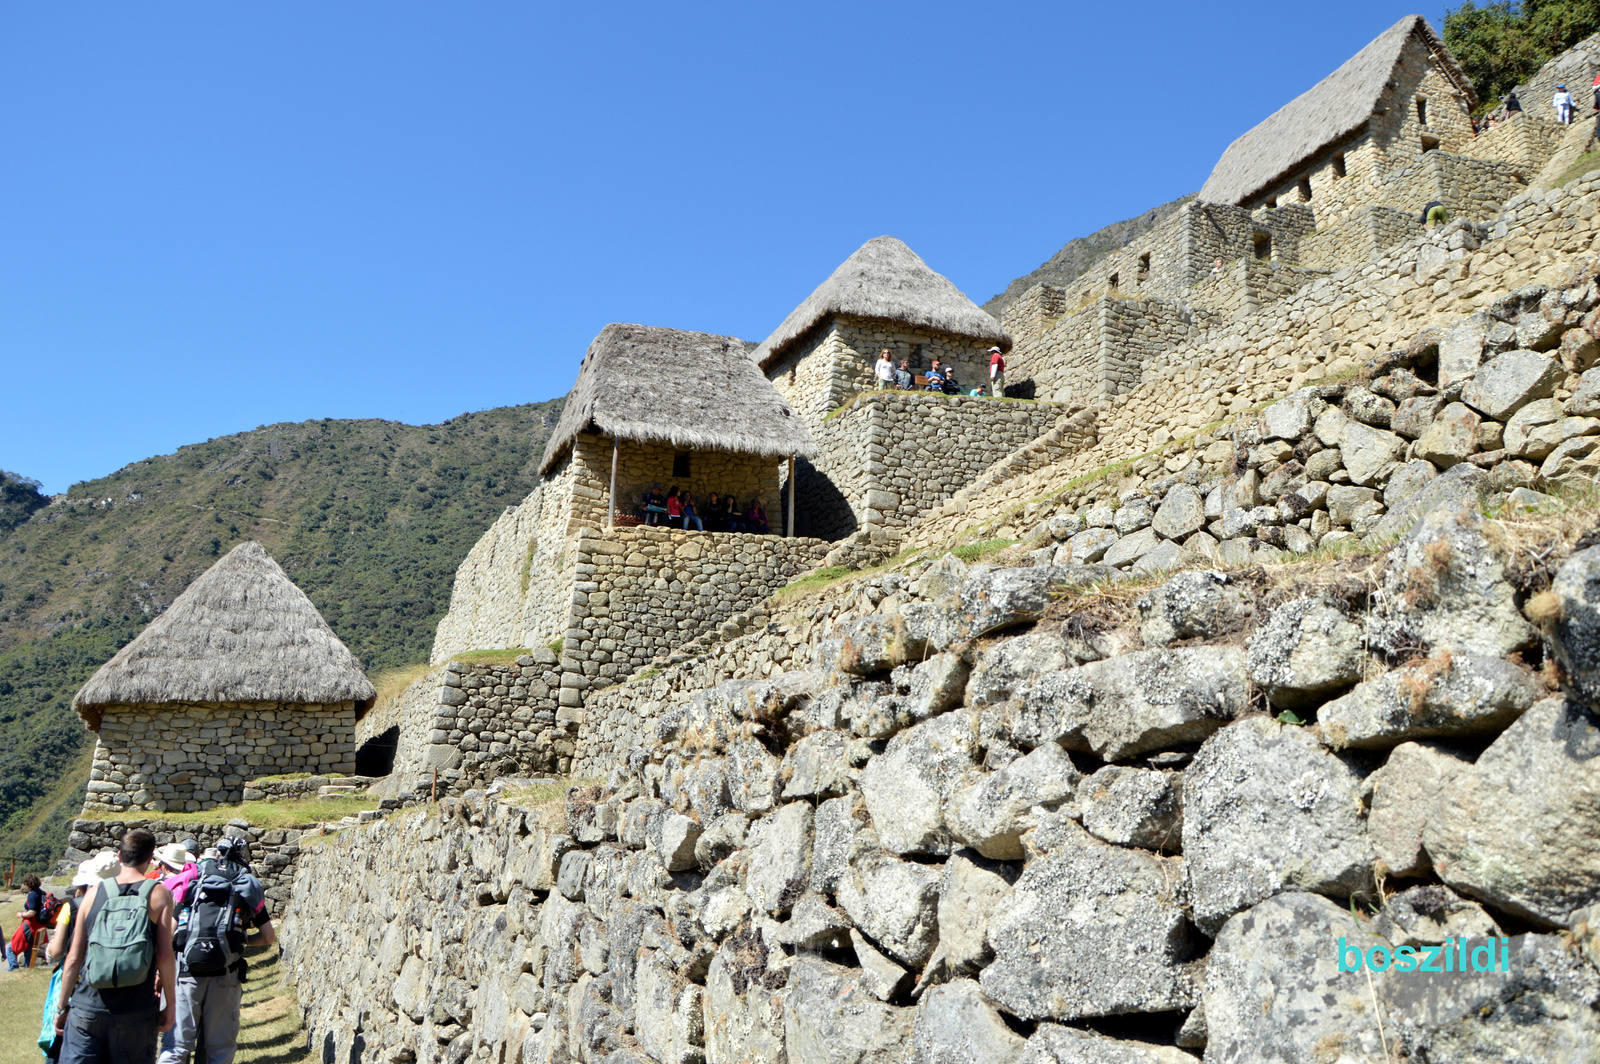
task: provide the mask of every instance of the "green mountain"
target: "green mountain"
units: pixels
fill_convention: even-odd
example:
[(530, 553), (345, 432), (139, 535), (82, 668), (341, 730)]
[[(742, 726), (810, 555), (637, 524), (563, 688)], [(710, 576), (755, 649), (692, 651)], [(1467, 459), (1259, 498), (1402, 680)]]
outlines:
[(1004, 291), (983, 304), (983, 309), (998, 319), (1009, 305), (1035, 285), (1043, 283), (1061, 286), (1068, 285), (1109, 252), (1122, 248), (1193, 198), (1191, 194), (1162, 205), (1133, 218), (1111, 224), (1086, 236), (1071, 239), (1054, 255), (1037, 269), (1010, 282)]
[(42, 507), (26, 498), (26, 479), (10, 474), (12, 523), (0, 523), (0, 857), (40, 869), (61, 853), (67, 825), (81, 803), (93, 738), (70, 710), (70, 698), (84, 680), (223, 553), (244, 539), (259, 539), (311, 599), (370, 672), (426, 661), (459, 562), (506, 506), (518, 503), (536, 483), (536, 462), (561, 410), (562, 399), (461, 415), (441, 425), (415, 426), (380, 420), (327, 420), (265, 426), (134, 463), (104, 478), (77, 484)]

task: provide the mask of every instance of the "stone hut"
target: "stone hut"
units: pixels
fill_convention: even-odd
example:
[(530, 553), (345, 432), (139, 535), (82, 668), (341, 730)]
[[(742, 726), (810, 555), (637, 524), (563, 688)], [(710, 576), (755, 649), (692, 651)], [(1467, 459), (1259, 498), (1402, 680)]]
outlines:
[(1012, 340), (995, 320), (897, 238), (882, 235), (867, 242), (839, 266), (751, 355), (787, 402), (816, 430), (831, 411), (858, 393), (875, 387), (872, 370), (880, 350), (888, 346), (896, 363), (907, 358), (916, 370), (925, 370), (934, 358), (957, 367), (959, 380), (968, 388), (987, 381), (988, 348), (996, 345), (1009, 352)]
[(1431, 151), (1460, 156), (1473, 142), (1470, 113), (1478, 101), (1472, 85), (1423, 16), (1408, 14), (1326, 77), (1234, 141), (1225, 151), (1199, 194), (1200, 201), (1251, 208), (1312, 204), (1318, 229), (1340, 221), (1360, 207), (1386, 199), (1384, 188), (1391, 178)]
[(74, 698), (74, 709), (98, 736), (84, 810), (86, 815), (148, 811), (196, 811), (241, 801), (245, 782), (256, 777), (293, 772), (353, 773), (355, 722), (375, 700), (375, 691), (353, 656), (306, 597), (258, 542), (241, 543), (192, 583), (172, 604), (88, 680)]
[(750, 361), (744, 342), (731, 337), (630, 324), (611, 324), (601, 331), (589, 348), (540, 463), (540, 475), (548, 481), (571, 476), (570, 509), (573, 521), (610, 528), (618, 511), (631, 514), (652, 483), (689, 489), (702, 502), (713, 492), (734, 495), (742, 504), (759, 497), (778, 528), (779, 462), (815, 454), (815, 446), (803, 422)]

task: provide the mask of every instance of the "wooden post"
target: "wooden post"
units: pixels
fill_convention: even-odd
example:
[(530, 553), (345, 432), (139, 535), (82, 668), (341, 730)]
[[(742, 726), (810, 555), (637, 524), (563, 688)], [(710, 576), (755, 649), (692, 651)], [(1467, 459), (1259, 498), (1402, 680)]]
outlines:
[(795, 534), (795, 499), (797, 487), (796, 474), (796, 461), (795, 456), (791, 455), (788, 461), (789, 489), (787, 508), (786, 535), (792, 538)]
[(610, 482), (610, 491), (607, 529), (614, 529), (617, 491), (618, 465), (620, 445), (620, 437), (614, 437), (614, 441)]

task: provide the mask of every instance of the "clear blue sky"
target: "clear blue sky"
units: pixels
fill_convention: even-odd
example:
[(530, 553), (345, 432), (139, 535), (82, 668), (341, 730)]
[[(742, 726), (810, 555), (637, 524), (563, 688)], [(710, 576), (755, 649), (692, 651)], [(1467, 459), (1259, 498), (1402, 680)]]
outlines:
[(590, 339), (608, 321), (630, 321), (762, 338), (863, 240), (893, 233), (980, 303), (1077, 236), (1199, 188), (1226, 143), (1321, 77), (1413, 7), (1361, 0), (1338, 4), (1000, 3), (679, 4), (279, 3), (7, 3), (0, 14), (0, 467), (40, 479), (51, 493), (179, 445), (279, 421), (329, 416), (439, 422), (460, 412), (563, 395)]

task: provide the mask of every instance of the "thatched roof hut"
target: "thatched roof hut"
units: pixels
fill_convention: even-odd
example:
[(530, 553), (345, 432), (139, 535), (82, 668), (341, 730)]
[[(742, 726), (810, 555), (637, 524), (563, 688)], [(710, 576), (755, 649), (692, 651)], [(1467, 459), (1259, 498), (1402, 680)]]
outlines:
[(891, 236), (881, 236), (866, 242), (809, 295), (750, 356), (765, 371), (777, 358), (826, 319), (836, 315), (902, 323), (987, 342), (1009, 351), (1013, 342), (1000, 323), (960, 291), (951, 281), (933, 270), (903, 242)]
[(192, 583), (171, 605), (91, 677), (74, 698), (74, 709), (96, 730), (106, 705), (128, 705), (185, 702), (264, 702), (331, 705), (355, 701), (359, 712), (370, 706), (377, 695), (354, 657), (307, 598), (258, 542), (250, 541), (237, 546)]
[(1408, 15), (1389, 28), (1325, 78), (1234, 141), (1224, 152), (1199, 194), (1200, 201), (1244, 205), (1253, 197), (1286, 181), (1309, 161), (1359, 132), (1373, 118), (1408, 41), (1415, 39), (1425, 47), (1436, 66), (1473, 107), (1478, 102), (1471, 84), (1422, 15)]
[(592, 341), (540, 463), (541, 474), (551, 473), (579, 433), (591, 429), (622, 440), (667, 443), (684, 450), (711, 450), (776, 458), (813, 457), (817, 450), (807, 428), (752, 362), (743, 342), (732, 337), (631, 324), (610, 324)]

